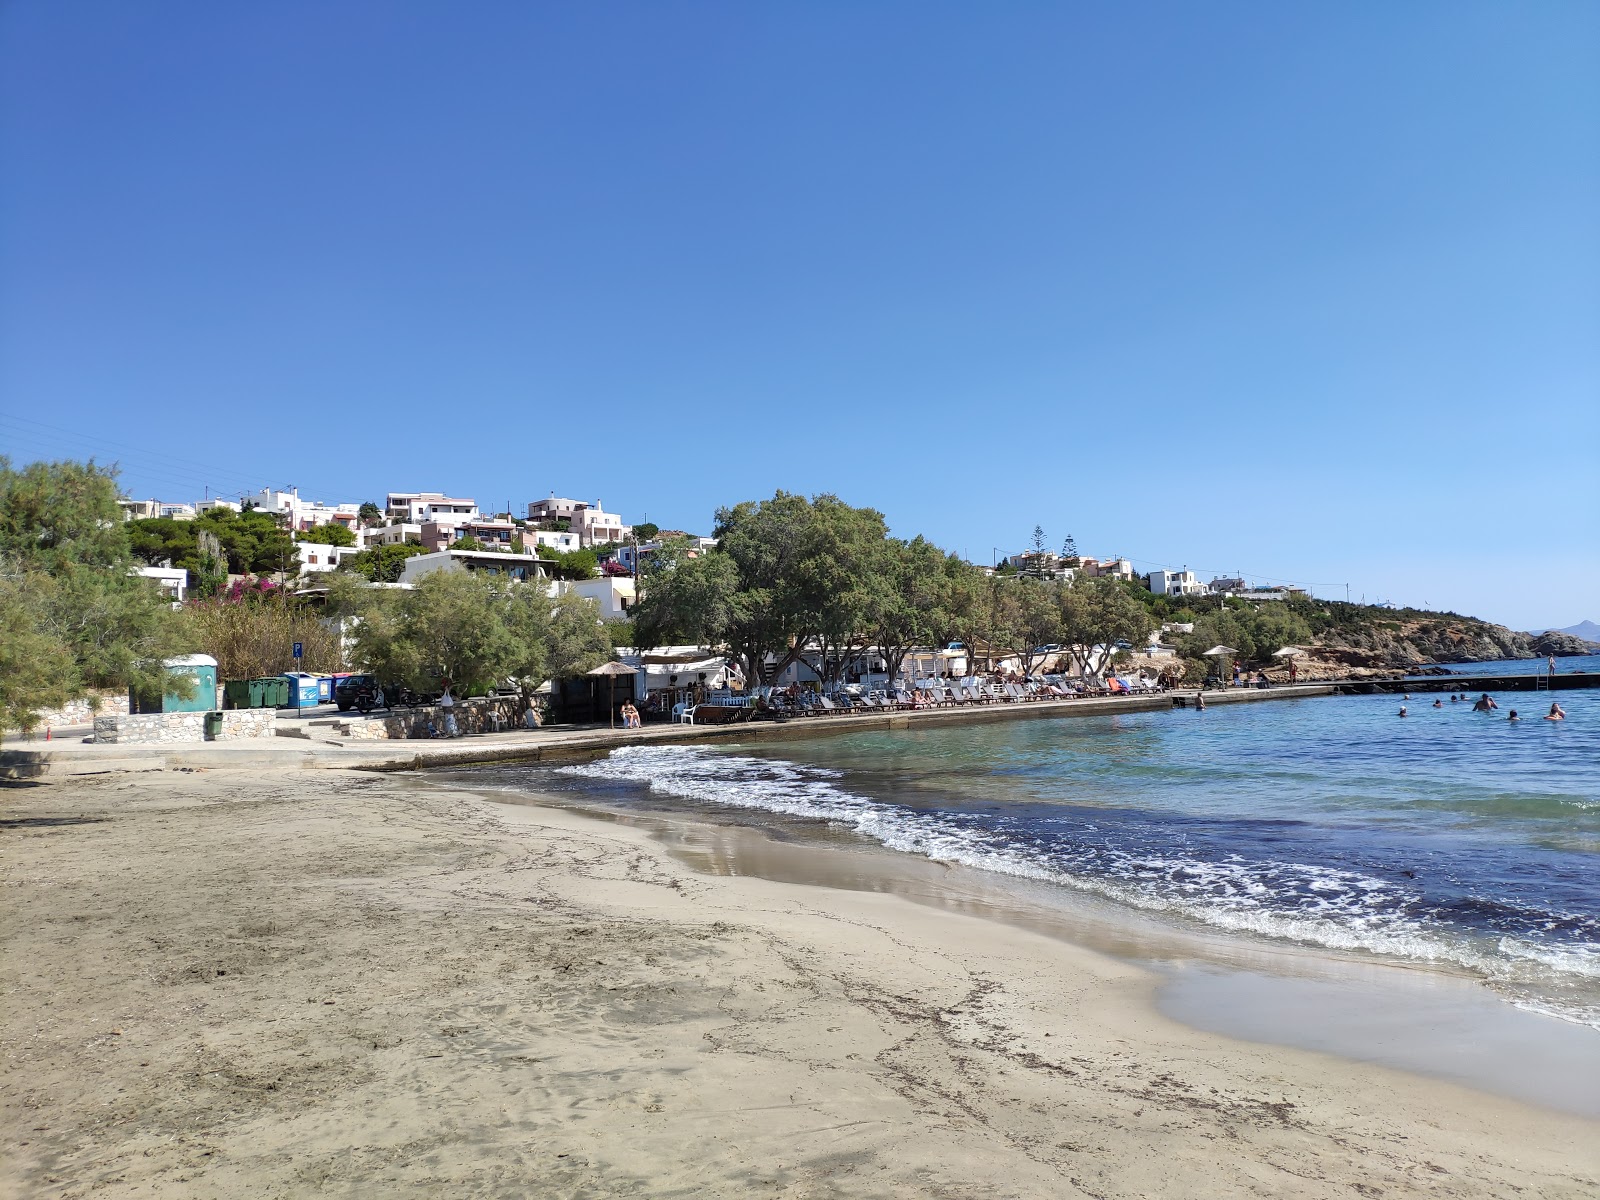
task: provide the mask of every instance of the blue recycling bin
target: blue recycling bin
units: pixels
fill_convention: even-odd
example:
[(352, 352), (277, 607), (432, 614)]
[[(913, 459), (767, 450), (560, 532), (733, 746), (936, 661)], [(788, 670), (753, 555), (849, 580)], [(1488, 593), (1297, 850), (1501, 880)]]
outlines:
[(289, 683), (289, 693), (287, 707), (293, 709), (312, 708), (319, 704), (319, 689), (317, 676), (300, 672), (285, 672), (283, 676)]
[(335, 680), (331, 675), (320, 675), (316, 677), (319, 703), (331, 703), (334, 699), (334, 690)]

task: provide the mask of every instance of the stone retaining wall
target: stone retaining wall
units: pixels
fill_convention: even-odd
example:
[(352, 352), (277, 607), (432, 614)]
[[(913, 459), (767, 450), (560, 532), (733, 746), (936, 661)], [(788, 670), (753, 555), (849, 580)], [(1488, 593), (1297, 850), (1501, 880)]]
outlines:
[[(108, 744), (148, 744), (198, 742), (205, 740), (204, 728), (206, 713), (202, 712), (152, 714), (111, 714), (99, 716), (94, 721), (94, 742)], [(275, 736), (276, 711), (269, 709), (244, 709), (222, 711), (222, 727), (215, 740), (235, 740)]]
[(353, 719), (334, 726), (341, 737), (350, 740), (397, 740), (426, 739), (446, 736), (446, 712), (454, 714), (458, 734), (480, 733), (523, 728), (526, 706), (520, 697), (502, 696), (462, 701), (449, 710), (434, 706), (397, 710), (364, 719)]
[[(45, 709), (38, 712), (37, 728), (42, 730), (48, 727), (56, 729), (91, 725), (98, 715), (126, 714), (129, 706), (127, 691), (102, 692), (92, 698), (88, 696), (68, 701), (58, 708)], [(98, 700), (98, 711), (91, 705)]]

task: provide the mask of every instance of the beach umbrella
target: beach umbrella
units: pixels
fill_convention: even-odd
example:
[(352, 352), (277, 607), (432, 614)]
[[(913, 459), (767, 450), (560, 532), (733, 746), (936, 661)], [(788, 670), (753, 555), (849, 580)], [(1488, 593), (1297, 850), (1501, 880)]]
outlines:
[(609, 661), (587, 673), (593, 676), (608, 676), (608, 716), (611, 728), (614, 728), (614, 687), (616, 677), (620, 675), (634, 676), (636, 669), (616, 661)]
[(1236, 656), (1239, 652), (1235, 649), (1220, 644), (1204, 652), (1204, 656), (1224, 658), (1230, 658)]
[(1306, 657), (1308, 652), (1298, 647), (1286, 646), (1274, 652), (1274, 657), (1279, 658), (1287, 658)]

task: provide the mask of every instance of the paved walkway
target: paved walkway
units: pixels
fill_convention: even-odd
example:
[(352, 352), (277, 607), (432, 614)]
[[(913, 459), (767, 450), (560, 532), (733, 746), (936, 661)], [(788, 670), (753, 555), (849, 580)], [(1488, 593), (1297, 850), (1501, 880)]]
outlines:
[[(861, 730), (983, 723), (1018, 719), (1067, 718), (1130, 711), (1155, 711), (1193, 703), (1194, 689), (1156, 695), (988, 704), (882, 713), (855, 713), (717, 726), (654, 724), (641, 729), (569, 726), (476, 735), (450, 740), (341, 741), (322, 727), (305, 730), (314, 736), (152, 745), (104, 745), (74, 741), (8, 741), (0, 752), (0, 780), (50, 779), (77, 775), (177, 769), (303, 768), (347, 768), (388, 771), (499, 761), (544, 761), (591, 757), (622, 745), (716, 741), (779, 740)], [(1331, 685), (1317, 684), (1205, 693), (1208, 706), (1334, 694)]]

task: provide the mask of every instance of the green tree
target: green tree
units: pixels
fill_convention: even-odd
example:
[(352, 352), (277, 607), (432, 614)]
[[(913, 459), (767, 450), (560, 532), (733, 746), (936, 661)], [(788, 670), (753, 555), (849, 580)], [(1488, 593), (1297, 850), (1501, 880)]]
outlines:
[(1058, 592), (1061, 607), (1061, 641), (1068, 645), (1078, 671), (1087, 675), (1099, 675), (1107, 668), (1116, 652), (1115, 642), (1124, 641), (1135, 647), (1143, 646), (1156, 625), (1148, 609), (1117, 580), (1109, 576), (1087, 579), (1077, 578)]
[(41, 626), (42, 607), (21, 578), (0, 575), (0, 734), (13, 727), (29, 733), (36, 726), (38, 710), (58, 706), (79, 693), (79, 672), (66, 643)]
[[(782, 673), (816, 641), (838, 648), (859, 634), (853, 624), (869, 616), (860, 583), (887, 535), (882, 513), (851, 507), (829, 494), (808, 499), (780, 491), (770, 500), (743, 503), (717, 512), (717, 548), (695, 558), (663, 552), (661, 563), (647, 574), (644, 594), (636, 611), (641, 641), (678, 640), (725, 646), (743, 665), (747, 679), (759, 685)], [(685, 578), (668, 580), (681, 571)]]
[(507, 595), (516, 595), (524, 586), (515, 584), (507, 594), (488, 577), (460, 569), (429, 572), (411, 590), (367, 593), (352, 632), (352, 658), (387, 683), (402, 683), (418, 691), (431, 692), (450, 687), (462, 696), (495, 685), (510, 675), (527, 652), (514, 634), (507, 610)]
[(353, 531), (341, 523), (330, 522), (308, 530), (294, 534), (296, 542), (322, 544), (340, 547), (353, 547), (357, 540)]
[(632, 527), (634, 536), (641, 543), (654, 539), (659, 532), (659, 526), (649, 522), (643, 522)]
[(481, 551), (485, 549), (482, 543), (476, 538), (472, 536), (462, 536), (450, 545), (449, 549), (461, 551)]
[(516, 679), (526, 698), (546, 680), (578, 676), (607, 660), (610, 654), (611, 638), (601, 618), (598, 602), (565, 591), (552, 601), (541, 587), (519, 586), (506, 593), (505, 618), (519, 652), (507, 675)]
[(389, 583), (398, 582), (408, 559), (416, 555), (426, 553), (427, 549), (419, 543), (407, 542), (398, 544), (378, 546), (345, 558), (340, 565), (340, 569), (360, 576), (372, 582)]
[(0, 626), (7, 642), (0, 654), (0, 704), (6, 724), (27, 728), (37, 710), (92, 691), (124, 687), (183, 694), (193, 687), (187, 676), (166, 672), (163, 660), (193, 648), (163, 595), (151, 582), (133, 573), (137, 564), (117, 500), (115, 472), (89, 462), (32, 463), (18, 470), (0, 456)]
[(558, 554), (556, 560), (559, 565), (561, 578), (573, 580), (584, 580), (596, 578), (599, 574), (598, 557), (593, 549), (584, 548)]
[(383, 512), (373, 501), (365, 501), (360, 506), (358, 512), (358, 519), (362, 525), (381, 525), (383, 521)]

